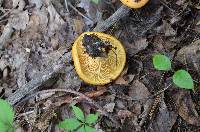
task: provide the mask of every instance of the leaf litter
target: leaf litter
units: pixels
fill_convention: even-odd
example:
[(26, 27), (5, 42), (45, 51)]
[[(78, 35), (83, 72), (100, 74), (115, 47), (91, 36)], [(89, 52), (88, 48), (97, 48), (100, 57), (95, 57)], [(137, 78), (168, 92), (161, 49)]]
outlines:
[[(195, 1), (176, 0), (176, 1), (160, 1), (152, 0), (148, 5), (138, 11), (133, 10), (122, 19), (118, 21), (110, 28), (105, 32), (113, 35), (123, 43), (127, 54), (127, 65), (120, 77), (110, 84), (102, 87), (88, 85), (81, 81), (72, 66), (58, 73), (44, 83), (40, 84), (40, 88), (30, 93), (23, 99), (14, 106), (16, 109), (16, 121), (19, 125), (18, 129), (25, 131), (43, 131), (47, 130), (52, 131), (63, 131), (57, 127), (57, 122), (65, 118), (73, 117), (72, 113), (68, 105), (74, 102), (81, 106), (86, 114), (96, 111), (105, 111), (95, 128), (101, 131), (159, 131), (194, 130), (198, 131), (200, 122), (199, 89), (200, 68), (199, 67), (199, 41), (200, 37), (199, 32), (199, 3)], [(78, 0), (74, 1), (70, 0), (65, 3), (65, 0), (37, 0), (33, 1), (15, 0), (4, 0), (0, 2), (1, 7), (0, 14), (0, 96), (5, 99), (12, 93), (36, 78), (50, 66), (62, 57), (66, 52), (70, 52), (72, 44), (79, 34), (85, 31), (91, 31), (97, 24), (106, 19), (116, 11), (121, 5), (120, 1), (107, 0), (102, 0), (99, 4), (95, 4), (88, 0)], [(167, 54), (173, 61), (173, 69), (178, 69), (183, 68), (190, 72), (195, 82), (196, 92), (177, 89), (173, 86), (156, 96), (153, 96), (166, 87), (171, 83), (170, 72), (165, 74), (154, 70), (152, 63), (152, 56), (156, 53), (160, 53)], [(50, 92), (45, 94), (41, 94), (43, 90), (50, 89), (60, 89), (60, 88), (73, 90), (84, 94), (95, 102), (91, 103), (79, 95), (72, 94), (61, 92)], [(72, 58), (69, 56), (66, 61), (66, 65), (70, 65)], [(32, 97), (36, 91), (38, 94)], [(7, 8), (9, 11), (6, 15)]]

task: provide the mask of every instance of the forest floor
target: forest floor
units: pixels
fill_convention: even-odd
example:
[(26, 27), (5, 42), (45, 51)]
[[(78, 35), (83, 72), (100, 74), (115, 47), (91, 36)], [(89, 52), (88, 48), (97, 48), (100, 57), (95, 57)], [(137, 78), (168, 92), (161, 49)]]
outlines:
[[(200, 4), (199, 0), (152, 0), (146, 5), (140, 9), (127, 9), (115, 18), (114, 22), (108, 21), (111, 16), (121, 8), (122, 4), (119, 0), (99, 0), (98, 5), (88, 0), (0, 0), (0, 95), (3, 99), (7, 99), (14, 107), (16, 113), (15, 124), (17, 124), (17, 130), (28, 132), (41, 132), (45, 131), (52, 132), (60, 132), (65, 130), (58, 128), (58, 123), (66, 118), (74, 117), (69, 104), (74, 103), (83, 110), (85, 115), (99, 111), (100, 117), (95, 125), (96, 131), (115, 132), (141, 132), (145, 131), (152, 132), (200, 132)], [(113, 35), (122, 42), (125, 48), (127, 56), (126, 65), (120, 76), (115, 80), (109, 84), (102, 86), (94, 86), (86, 84), (80, 79), (75, 71), (71, 55), (71, 50), (73, 43), (78, 36), (85, 31), (98, 31)], [(172, 82), (172, 72), (164, 72), (155, 70), (152, 63), (152, 56), (157, 53), (164, 54), (170, 58), (174, 70), (183, 69), (187, 70), (191, 75), (195, 83), (195, 90), (178, 89)]]

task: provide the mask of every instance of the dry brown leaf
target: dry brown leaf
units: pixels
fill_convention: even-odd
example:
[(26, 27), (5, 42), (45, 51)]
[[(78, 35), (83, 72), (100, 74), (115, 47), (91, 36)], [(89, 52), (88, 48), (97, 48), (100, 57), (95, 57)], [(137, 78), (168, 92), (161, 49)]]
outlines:
[(9, 22), (4, 28), (4, 29), (0, 37), (0, 49), (2, 49), (2, 48), (10, 38), (14, 30), (13, 29), (11, 25), (10, 24)]
[(155, 119), (156, 120), (153, 120), (149, 127), (149, 128), (148, 132), (161, 132), (165, 131), (167, 132), (171, 131), (172, 126), (173, 126), (176, 121), (178, 115), (177, 113), (173, 111), (169, 111), (164, 101), (162, 101), (160, 105), (159, 110)]
[(180, 0), (176, 1), (176, 4), (178, 5), (182, 5), (188, 0)]
[(85, 24), (84, 23), (82, 20), (77, 19), (73, 19), (73, 23), (75, 28), (75, 32), (76, 30), (77, 34), (81, 34), (83, 32), (83, 28)]
[(150, 97), (150, 93), (144, 84), (137, 80), (135, 80), (132, 84), (129, 91), (129, 96), (134, 99), (139, 100), (147, 98), (149, 95)]
[(18, 11), (18, 10), (13, 14), (15, 15), (11, 15), (11, 19), (9, 21), (10, 24), (14, 29), (19, 30), (25, 30), (29, 21), (29, 17), (27, 9), (26, 11)]
[(200, 118), (195, 108), (195, 106), (191, 98), (191, 96), (189, 92), (189, 91), (184, 90), (180, 89), (176, 90), (176, 92), (172, 91), (171, 90), (172, 97), (175, 102), (175, 104), (177, 108), (178, 114), (188, 123), (196, 126), (200, 126)]
[(96, 20), (97, 18), (97, 11), (98, 11), (96, 7), (96, 5), (92, 4), (90, 1), (86, 0), (80, 0), (80, 2), (77, 6), (77, 7), (82, 8), (85, 10), (86, 14), (83, 14), (92, 20), (84, 19), (87, 26), (88, 25), (93, 26), (94, 22), (98, 20)]
[(120, 75), (114, 82), (116, 84), (121, 84), (119, 85), (125, 84), (123, 85), (128, 85), (128, 81), (127, 81), (122, 77), (127, 74), (128, 68), (129, 67), (125, 67), (121, 74)]
[(171, 41), (170, 41), (164, 37), (163, 37), (159, 35), (157, 36), (155, 36), (153, 45), (157, 48), (157, 50), (161, 52), (165, 51), (165, 49), (170, 51), (171, 50), (176, 46), (176, 43)]
[(36, 8), (39, 9), (40, 9), (43, 4), (43, 0), (28, 0), (30, 4), (35, 4)]
[(117, 81), (116, 79), (114, 83), (117, 84), (121, 85), (124, 84), (124, 85), (128, 85), (128, 81), (127, 81), (122, 77), (121, 76), (117, 78)]
[(43, 8), (39, 10), (34, 10), (32, 13), (31, 17), (30, 15), (30, 20), (28, 26), (30, 28), (34, 31), (41, 30), (45, 30), (44, 27), (45, 29), (48, 23), (48, 13), (46, 9), (44, 8)]
[(120, 119), (122, 124), (124, 123), (125, 119), (132, 116), (133, 115), (132, 112), (131, 112), (127, 110), (119, 110), (119, 113), (118, 111), (117, 115)]
[(176, 34), (176, 32), (168, 22), (163, 20), (163, 24), (159, 27), (158, 26), (157, 31), (160, 33), (164, 33), (166, 37), (175, 36)]
[(45, 113), (41, 114), (39, 120), (37, 122), (34, 126), (35, 126), (42, 131), (44, 131), (49, 127), (50, 121), (54, 116), (56, 116), (55, 110), (53, 108), (49, 108), (46, 112), (45, 110)]
[(192, 64), (192, 68), (193, 66), (198, 72), (199, 74), (200, 72), (200, 64), (199, 66), (200, 62), (200, 39), (198, 40), (197, 40), (191, 44), (187, 46), (186, 46), (179, 50), (177, 54), (176, 59), (177, 60), (184, 64), (186, 63), (188, 64)]
[(57, 12), (52, 4), (50, 4), (47, 9), (49, 14), (48, 32), (49, 36), (50, 36), (54, 35), (56, 31), (60, 29), (61, 25), (63, 25), (65, 22), (64, 21)]
[(104, 88), (105, 89), (101, 89), (97, 91), (86, 92), (85, 95), (91, 98), (95, 98), (104, 94), (107, 90)]
[(107, 104), (103, 107), (107, 112), (113, 112), (115, 105), (115, 103), (109, 103)]
[(195, 108), (195, 107), (194, 103), (193, 103), (190, 95), (188, 94), (185, 96), (184, 96), (182, 100), (181, 101), (181, 102), (178, 112), (181, 117), (187, 122), (190, 124), (197, 126), (200, 126), (200, 117), (197, 112)]
[(127, 39), (123, 41), (127, 50), (127, 53), (131, 55), (137, 54), (139, 51), (143, 50), (148, 46), (148, 42), (146, 38), (140, 38), (131, 43), (128, 42), (128, 39)]
[(20, 10), (24, 10), (22, 9), (24, 8), (26, 4), (24, 0), (12, 0), (13, 2), (12, 1), (13, 5), (13, 8), (19, 7), (16, 9)]

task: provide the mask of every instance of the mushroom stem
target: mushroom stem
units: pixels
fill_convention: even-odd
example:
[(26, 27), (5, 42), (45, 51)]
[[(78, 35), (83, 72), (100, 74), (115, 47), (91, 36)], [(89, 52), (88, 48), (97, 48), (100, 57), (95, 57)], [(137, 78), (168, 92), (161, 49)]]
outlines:
[(94, 31), (102, 32), (105, 31), (114, 24), (122, 18), (128, 15), (128, 14), (131, 9), (131, 8), (128, 7), (124, 5), (122, 5), (116, 12), (107, 19), (104, 21), (98, 24), (97, 25), (93, 30)]

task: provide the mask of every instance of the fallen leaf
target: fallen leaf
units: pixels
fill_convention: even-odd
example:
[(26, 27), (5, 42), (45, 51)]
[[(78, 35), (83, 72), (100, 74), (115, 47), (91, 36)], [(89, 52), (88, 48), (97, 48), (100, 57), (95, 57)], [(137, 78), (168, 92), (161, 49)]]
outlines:
[(144, 84), (137, 80), (135, 80), (132, 84), (130, 88), (128, 94), (129, 92), (129, 95), (132, 99), (139, 100), (147, 98), (149, 95), (150, 97), (150, 93)]
[(179, 0), (175, 2), (177, 3), (175, 4), (179, 5), (183, 5), (186, 1), (187, 0)]
[(149, 128), (148, 132), (162, 132), (166, 131), (167, 132), (171, 131), (172, 126), (173, 126), (176, 121), (178, 115), (179, 114), (173, 111), (169, 111), (164, 101), (161, 101), (159, 109), (157, 114), (155, 120), (154, 119), (150, 125), (149, 124)]
[(11, 25), (10, 24), (9, 22), (4, 28), (2, 33), (0, 37), (0, 49), (2, 49), (5, 43), (6, 45), (7, 42), (10, 38), (14, 30), (13, 29)]
[(162, 33), (164, 33), (166, 37), (175, 36), (176, 34), (176, 32), (171, 26), (168, 22), (163, 20), (163, 24), (159, 27), (157, 27), (157, 32)]
[(110, 103), (106, 104), (103, 108), (108, 112), (111, 112), (112, 113), (114, 109), (115, 105), (115, 103)]
[(132, 116), (133, 115), (132, 112), (131, 112), (127, 110), (119, 110), (119, 113), (118, 111), (117, 115), (121, 121), (122, 125), (124, 123), (125, 119)]
[(175, 59), (179, 61), (184, 64), (187, 63), (190, 67), (192, 63), (192, 67), (194, 67), (198, 72), (199, 74), (200, 72), (200, 64), (199, 66), (200, 62), (200, 39), (193, 42), (193, 43), (187, 46), (186, 46), (179, 50)]
[(65, 22), (64, 21), (57, 12), (52, 4), (50, 4), (47, 9), (49, 14), (48, 29), (48, 33), (50, 37), (55, 34), (56, 31), (60, 29), (60, 26), (64, 24)]
[(27, 9), (26, 11), (19, 11), (17, 10), (12, 16), (11, 14), (11, 19), (9, 21), (10, 24), (14, 29), (19, 30), (25, 30), (29, 21), (29, 17)]
[[(33, 29), (33, 32), (39, 30), (45, 30), (46, 27), (48, 23), (48, 13), (46, 9), (44, 8), (39, 9), (41, 10), (35, 10), (33, 11), (31, 17), (30, 15), (30, 20), (28, 24), (28, 27), (31, 28), (32, 31)], [(36, 27), (34, 28), (32, 29), (32, 27)]]
[(89, 1), (91, 0), (80, 0), (80, 2), (77, 6), (77, 7), (82, 8), (85, 10), (86, 14), (83, 14), (92, 20), (86, 19), (84, 19), (86, 24), (86, 25), (90, 26), (94, 26), (93, 25), (96, 20), (97, 16), (97, 10), (96, 5), (93, 4)]
[(124, 78), (120, 76), (120, 77), (117, 78), (114, 83), (116, 84), (123, 85), (121, 84), (128, 85), (128, 83)]
[(73, 24), (75, 29), (74, 30), (78, 33), (76, 34), (81, 34), (83, 32), (83, 28), (85, 24), (84, 23), (82, 20), (77, 19), (73, 19)]
[(197, 112), (195, 108), (195, 107), (194, 103), (193, 103), (190, 95), (188, 94), (186, 95), (182, 98), (180, 106), (178, 110), (178, 114), (187, 122), (190, 124), (197, 126), (200, 126), (200, 117)]
[(170, 94), (173, 99), (175, 103), (178, 114), (188, 123), (196, 126), (200, 126), (200, 118), (195, 108), (195, 105), (192, 100), (189, 91), (185, 90), (177, 89), (170, 91)]
[(30, 4), (35, 4), (36, 8), (39, 9), (41, 8), (43, 4), (42, 0), (28, 0)]
[(128, 41), (128, 39), (127, 39), (123, 41), (127, 50), (127, 53), (131, 55), (137, 54), (138, 52), (145, 49), (148, 45), (147, 39), (145, 38), (138, 38), (140, 39), (136, 39), (134, 42), (130, 43)]
[(101, 89), (97, 91), (86, 92), (85, 95), (91, 98), (95, 98), (104, 94), (107, 90), (104, 88), (105, 89)]
[(24, 0), (12, 0), (13, 6), (13, 8), (19, 7), (17, 9), (22, 11), (26, 4)]

